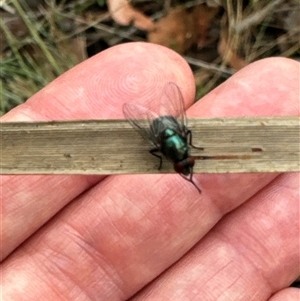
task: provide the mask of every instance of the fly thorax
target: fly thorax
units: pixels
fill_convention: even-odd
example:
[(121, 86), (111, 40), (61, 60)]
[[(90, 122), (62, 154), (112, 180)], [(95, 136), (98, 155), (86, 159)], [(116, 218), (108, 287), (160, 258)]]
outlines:
[(150, 124), (151, 133), (156, 137), (161, 137), (161, 135), (165, 135), (165, 131), (169, 129), (172, 130), (178, 128), (178, 124), (176, 119), (174, 117), (170, 116), (162, 116), (153, 120), (151, 126)]
[(177, 135), (175, 131), (171, 129), (167, 129), (169, 128), (165, 129), (164, 134), (164, 139), (167, 139), (176, 135)]
[(186, 139), (185, 139), (174, 131), (174, 130), (170, 129), (166, 129), (164, 133), (163, 153), (164, 153), (166, 157), (167, 157), (174, 162), (179, 162), (187, 158), (188, 154), (188, 147)]

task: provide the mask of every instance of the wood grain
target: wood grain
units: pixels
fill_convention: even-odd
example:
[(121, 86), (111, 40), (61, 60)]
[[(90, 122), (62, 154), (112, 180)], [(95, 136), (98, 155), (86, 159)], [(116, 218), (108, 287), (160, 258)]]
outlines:
[[(83, 120), (65, 122), (1, 123), (1, 174), (121, 174), (144, 173), (165, 173), (174, 172), (172, 164), (164, 159), (162, 169), (158, 171), (159, 160), (148, 152), (151, 147), (125, 120)], [(229, 173), (252, 172), (283, 172), (300, 171), (299, 161), (300, 157), (300, 121), (298, 117), (291, 117), (273, 118), (236, 118), (192, 119), (188, 121), (188, 126), (193, 132), (193, 145), (205, 148), (204, 151), (191, 148), (191, 154), (197, 159), (194, 169), (195, 173)]]

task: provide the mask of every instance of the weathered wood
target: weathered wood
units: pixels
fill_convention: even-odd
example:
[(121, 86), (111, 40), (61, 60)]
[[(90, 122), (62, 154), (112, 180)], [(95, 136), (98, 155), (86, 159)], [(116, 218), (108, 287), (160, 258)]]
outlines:
[[(117, 174), (174, 172), (172, 164), (164, 159), (162, 170), (157, 171), (159, 160), (148, 152), (152, 145), (143, 140), (137, 132), (124, 120), (85, 120), (65, 122), (1, 123), (1, 174)], [(300, 171), (299, 161), (300, 157), (300, 121), (298, 117), (275, 118), (235, 118), (193, 119), (189, 120), (188, 125), (193, 134), (193, 145), (205, 148), (204, 151), (191, 148), (191, 154), (197, 158), (194, 171), (198, 173), (281, 172)], [(210, 156), (220, 156), (218, 159)]]

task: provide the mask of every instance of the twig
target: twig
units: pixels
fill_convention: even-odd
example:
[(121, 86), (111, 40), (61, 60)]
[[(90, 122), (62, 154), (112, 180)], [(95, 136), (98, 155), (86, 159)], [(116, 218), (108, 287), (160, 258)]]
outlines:
[(189, 63), (189, 64), (204, 68), (206, 69), (215, 71), (220, 72), (229, 76), (233, 75), (235, 72), (231, 69), (225, 67), (221, 67), (217, 65), (210, 63), (205, 62), (191, 57), (185, 56), (182, 57)]
[[(1, 123), (1, 174), (109, 174), (174, 172), (172, 164), (164, 159), (162, 170), (158, 171), (158, 160), (148, 152), (151, 147), (151, 143), (146, 143), (140, 136), (125, 120), (100, 120), (96, 121), (81, 121), (63, 122)], [(300, 119), (296, 117), (268, 118), (237, 118), (191, 119), (188, 126), (192, 131), (193, 145), (204, 148), (204, 151), (191, 148), (191, 154), (197, 160), (193, 171), (211, 173), (266, 172), (283, 172), (300, 171), (299, 159), (300, 155)]]
[(236, 23), (235, 28), (236, 33), (240, 34), (246, 30), (262, 21), (276, 6), (283, 2), (283, 0), (273, 0), (275, 1), (270, 1), (266, 6), (262, 8), (246, 18), (241, 22)]

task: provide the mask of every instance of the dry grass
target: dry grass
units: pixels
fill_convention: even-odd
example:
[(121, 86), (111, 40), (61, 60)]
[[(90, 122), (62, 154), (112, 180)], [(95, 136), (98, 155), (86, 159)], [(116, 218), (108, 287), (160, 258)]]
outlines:
[[(36, 1), (13, 0), (4, 2), (0, 22), (1, 34), (0, 38), (1, 46), (1, 101), (0, 116), (15, 106), (23, 102), (32, 95), (61, 74), (89, 56), (102, 50), (125, 41), (141, 41), (146, 40), (146, 33), (129, 26), (121, 26), (112, 21), (104, 0), (74, 1), (61, 1), (58, 5), (54, 0), (46, 2)], [(208, 36), (206, 45), (196, 48), (195, 45), (185, 51), (184, 55), (193, 68), (198, 89), (198, 96), (204, 95), (242, 66), (259, 59), (271, 56), (282, 56), (299, 59), (299, 5), (297, 0), (281, 1), (283, 0), (263, 1), (251, 0), (247, 1), (237, 0), (227, 0), (222, 2), (222, 7), (219, 12), (208, 25), (214, 38), (210, 41)], [(170, 1), (133, 1), (137, 8), (155, 19), (159, 19), (168, 7)], [(210, 57), (205, 53), (211, 49), (217, 49), (215, 57)], [(192, 7), (200, 2), (192, 1), (187, 4)], [(179, 1), (173, 1), (172, 6), (177, 6)], [(77, 48), (77, 52), (72, 51)]]

